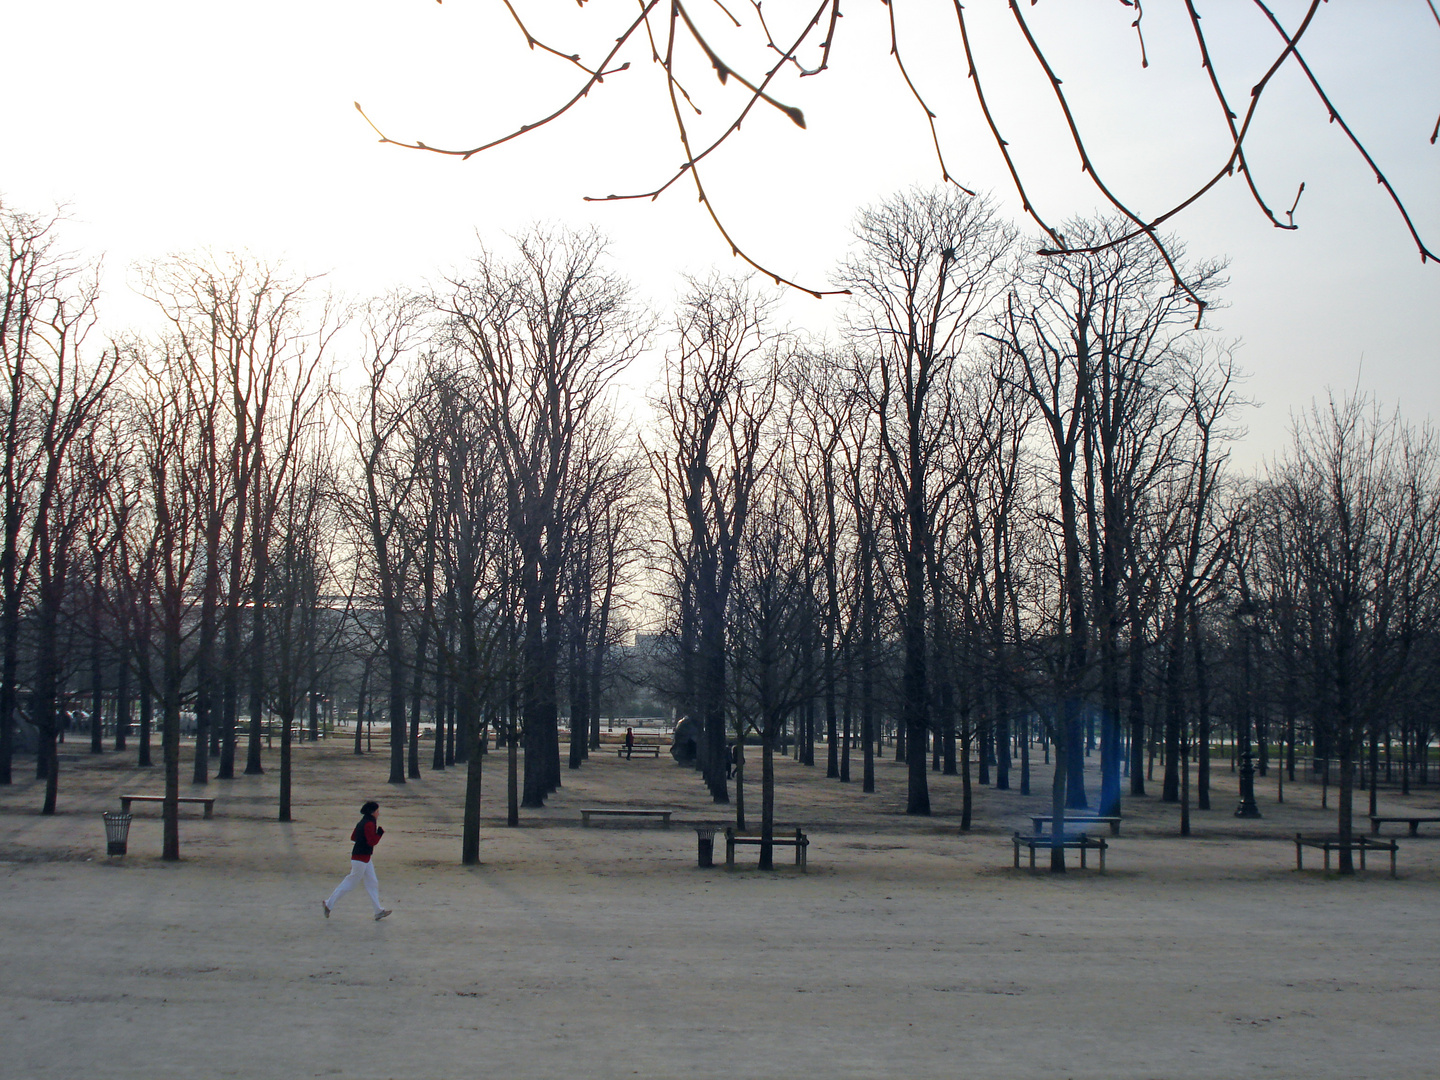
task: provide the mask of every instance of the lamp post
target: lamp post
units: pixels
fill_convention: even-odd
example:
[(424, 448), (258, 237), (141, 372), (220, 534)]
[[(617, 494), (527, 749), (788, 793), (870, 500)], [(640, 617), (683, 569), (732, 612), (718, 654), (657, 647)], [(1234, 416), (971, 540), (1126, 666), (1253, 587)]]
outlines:
[(1255, 609), (1246, 596), (1236, 608), (1234, 616), (1241, 630), (1243, 676), (1239, 755), (1240, 759), (1239, 780), (1239, 803), (1234, 815), (1238, 818), (1261, 818), (1261, 814), (1255, 799), (1254, 784), (1255, 771), (1252, 756), (1251, 736), (1252, 716), (1252, 634), (1256, 618)]

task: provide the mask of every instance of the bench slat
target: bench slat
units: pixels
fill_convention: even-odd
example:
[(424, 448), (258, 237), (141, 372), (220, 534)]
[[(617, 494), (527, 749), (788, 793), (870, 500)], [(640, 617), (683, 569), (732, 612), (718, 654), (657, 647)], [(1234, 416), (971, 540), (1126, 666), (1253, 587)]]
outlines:
[[(145, 795), (134, 794), (118, 796), (122, 813), (129, 813), (131, 802), (158, 803), (163, 803), (166, 797), (162, 795)], [(216, 797), (180, 796), (175, 800), (179, 803), (198, 804), (203, 805), (203, 817), (207, 819), (213, 818), (213, 809)]]
[[(799, 827), (792, 832), (776, 833), (772, 835), (771, 843), (773, 847), (793, 847), (796, 852), (796, 864), (803, 873), (807, 867), (807, 853), (809, 838)], [(736, 846), (763, 846), (764, 840), (760, 833), (749, 832), (739, 833), (732, 827), (727, 827), (725, 831), (726, 843), (726, 870), (734, 870), (734, 854)]]
[(664, 828), (668, 829), (671, 823), (670, 819), (673, 811), (669, 810), (658, 810), (615, 808), (581, 808), (582, 826), (589, 827), (591, 816), (600, 817), (610, 817), (624, 819), (632, 819), (643, 818), (660, 820)]
[[(1079, 849), (1081, 869), (1087, 868), (1087, 851), (1098, 850), (1100, 855), (1099, 872), (1104, 873), (1108, 842), (1102, 838), (1094, 838), (1082, 833), (1076, 834), (1062, 834), (1059, 846), (1063, 849)], [(1055, 846), (1053, 835), (1040, 834), (1031, 836), (1015, 833), (1013, 837), (1015, 869), (1020, 867), (1020, 848), (1025, 845), (1029, 850), (1029, 868), (1033, 870), (1036, 865), (1036, 848), (1048, 849)]]
[[(1067, 814), (1064, 818), (1064, 826), (1094, 824), (1105, 824), (1109, 826), (1112, 835), (1119, 835), (1122, 818), (1118, 816), (1084, 815), (1071, 816)], [(1040, 833), (1042, 825), (1053, 825), (1053, 815), (1030, 815), (1035, 832)]]
[(1394, 816), (1371, 816), (1372, 834), (1378, 835), (1381, 824), (1405, 822), (1409, 827), (1409, 835), (1418, 837), (1418, 828), (1421, 823), (1435, 823), (1440, 822), (1440, 816), (1430, 816), (1420, 815), (1416, 816), (1396, 815)]
[(1380, 850), (1390, 852), (1391, 878), (1397, 877), (1398, 840), (1377, 840), (1362, 834), (1352, 836), (1348, 844), (1342, 843), (1339, 837), (1332, 835), (1306, 837), (1298, 832), (1295, 836), (1297, 870), (1303, 870), (1303, 847), (1321, 848), (1323, 855), (1324, 870), (1330, 871), (1330, 851), (1358, 850), (1360, 854), (1360, 870), (1366, 870), (1366, 850)]

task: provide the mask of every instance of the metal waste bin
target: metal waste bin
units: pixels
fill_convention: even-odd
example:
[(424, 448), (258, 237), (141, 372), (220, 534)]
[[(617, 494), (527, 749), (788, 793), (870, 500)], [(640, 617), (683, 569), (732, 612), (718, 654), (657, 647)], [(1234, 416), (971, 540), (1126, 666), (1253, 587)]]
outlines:
[(714, 836), (720, 827), (712, 824), (696, 825), (698, 844), (698, 867), (703, 868), (713, 868)]
[(106, 835), (108, 856), (124, 856), (127, 852), (128, 833), (133, 817), (130, 813), (103, 812), (102, 816), (104, 821)]

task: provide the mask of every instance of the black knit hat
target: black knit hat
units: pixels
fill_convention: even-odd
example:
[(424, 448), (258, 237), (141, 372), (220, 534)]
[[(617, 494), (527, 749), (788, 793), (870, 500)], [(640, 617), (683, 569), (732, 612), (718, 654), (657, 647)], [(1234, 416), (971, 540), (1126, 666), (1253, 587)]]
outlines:
[(372, 800), (364, 803), (361, 808), (362, 815), (368, 815), (379, 809), (379, 804)]

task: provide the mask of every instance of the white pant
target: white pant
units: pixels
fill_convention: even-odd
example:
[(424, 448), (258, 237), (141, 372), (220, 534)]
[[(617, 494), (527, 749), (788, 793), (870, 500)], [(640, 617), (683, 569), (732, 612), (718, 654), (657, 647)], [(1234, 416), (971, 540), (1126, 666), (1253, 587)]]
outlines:
[(379, 897), (379, 886), (373, 863), (351, 859), (351, 871), (337, 886), (327, 901), (327, 906), (333, 909), (339, 899), (356, 885), (362, 883), (372, 902), (374, 911), (378, 914), (382, 909)]

